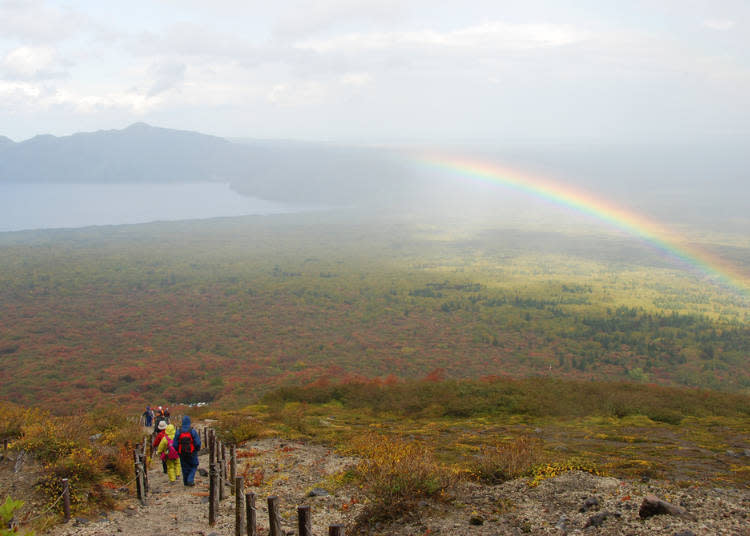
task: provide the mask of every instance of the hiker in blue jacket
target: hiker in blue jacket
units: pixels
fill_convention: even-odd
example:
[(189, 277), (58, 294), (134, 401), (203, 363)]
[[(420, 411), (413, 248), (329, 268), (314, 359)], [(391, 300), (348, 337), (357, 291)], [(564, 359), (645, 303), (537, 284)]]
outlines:
[(201, 443), (200, 436), (196, 430), (192, 428), (189, 416), (183, 416), (182, 424), (175, 437), (175, 446), (179, 453), (183, 482), (185, 486), (194, 486), (194, 478), (199, 464), (198, 453), (201, 447)]
[(142, 415), (144, 418), (146, 428), (147, 427), (151, 427), (154, 415), (153, 411), (151, 410), (150, 406), (146, 406), (146, 409)]

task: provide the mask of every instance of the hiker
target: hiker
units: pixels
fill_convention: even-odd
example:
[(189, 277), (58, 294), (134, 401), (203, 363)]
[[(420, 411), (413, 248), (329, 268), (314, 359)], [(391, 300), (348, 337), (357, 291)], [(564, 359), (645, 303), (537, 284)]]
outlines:
[(142, 415), (144, 418), (145, 426), (147, 427), (151, 427), (152, 425), (153, 418), (154, 414), (150, 407), (151, 406), (146, 406), (146, 408), (143, 414)]
[(182, 424), (177, 434), (175, 447), (179, 453), (183, 482), (184, 486), (194, 486), (194, 478), (199, 464), (198, 453), (201, 447), (200, 436), (196, 430), (192, 428), (189, 416), (184, 416), (182, 420)]
[[(165, 420), (162, 420), (157, 424), (158, 432), (154, 439), (152, 443), (152, 450), (158, 448), (166, 435), (166, 430), (168, 426)], [(165, 461), (164, 457), (162, 457), (162, 465), (163, 471), (166, 475), (168, 472), (168, 467)]]
[(159, 444), (156, 452), (160, 455), (170, 482), (175, 482), (176, 478), (181, 476), (180, 457), (178, 453), (174, 442), (176, 430), (174, 425), (170, 424), (165, 426), (165, 434)]
[(161, 406), (159, 406), (154, 419), (154, 433), (157, 433), (158, 427), (161, 422), (163, 422), (167, 423), (167, 420), (165, 416)]
[(164, 416), (165, 417), (168, 424), (171, 422), (170, 419), (170, 412), (168, 407), (166, 407), (163, 412)]

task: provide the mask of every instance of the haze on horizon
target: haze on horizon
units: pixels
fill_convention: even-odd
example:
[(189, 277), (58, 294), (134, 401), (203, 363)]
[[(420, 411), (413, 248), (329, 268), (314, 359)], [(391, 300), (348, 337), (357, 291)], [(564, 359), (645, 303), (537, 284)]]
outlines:
[(509, 142), (737, 144), (750, 137), (750, 53), (750, 4), (741, 0), (632, 2), (531, 0), (525, 3), (371, 0), (279, 1), (272, 6), (258, 2), (220, 0), (207, 4), (193, 0), (142, 0), (119, 4), (89, 1), (1, 0), (0, 5), (0, 133), (18, 142), (42, 133), (61, 134), (122, 127), (137, 121), (222, 136), (364, 143), (500, 143)]

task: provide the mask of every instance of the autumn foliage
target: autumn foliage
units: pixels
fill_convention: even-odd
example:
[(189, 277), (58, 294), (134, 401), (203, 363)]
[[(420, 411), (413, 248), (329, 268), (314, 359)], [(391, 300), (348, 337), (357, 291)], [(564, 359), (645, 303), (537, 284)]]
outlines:
[(366, 509), (360, 518), (360, 522), (369, 522), (380, 519), (401, 517), (415, 507), (417, 502), (426, 498), (440, 498), (455, 481), (455, 475), (446, 467), (437, 462), (433, 454), (426, 446), (400, 438), (374, 434), (360, 438), (354, 442), (353, 449), (363, 458), (356, 470), (364, 494), (369, 501)]

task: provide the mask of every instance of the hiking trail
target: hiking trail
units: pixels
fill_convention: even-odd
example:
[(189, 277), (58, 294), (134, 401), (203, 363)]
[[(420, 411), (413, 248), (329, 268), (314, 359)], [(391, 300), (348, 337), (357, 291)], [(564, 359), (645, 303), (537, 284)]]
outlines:
[[(253, 491), (256, 495), (258, 534), (268, 534), (267, 496), (279, 496), (283, 529), (285, 533), (296, 532), (296, 506), (304, 504), (310, 505), (312, 510), (312, 526), (314, 534), (328, 534), (328, 525), (343, 522), (342, 504), (346, 504), (352, 499), (332, 494), (310, 497), (309, 492), (327, 478), (354, 463), (354, 459), (341, 456), (323, 446), (276, 439), (263, 439), (248, 442), (238, 449), (237, 474), (246, 477), (246, 492)], [(53, 528), (44, 534), (55, 536), (108, 536), (122, 534), (136, 536), (165, 536), (169, 534), (215, 536), (234, 535), (235, 511), (235, 498), (227, 486), (225, 499), (221, 501), (216, 526), (210, 527), (208, 523), (208, 491), (209, 479), (202, 470), (208, 469), (208, 450), (203, 448), (199, 454), (200, 464), (194, 487), (185, 487), (179, 477), (173, 484), (162, 471), (161, 462), (156, 457), (152, 460), (149, 471), (150, 490), (146, 506), (142, 506), (131, 490), (127, 499), (122, 501), (115, 510), (90, 517), (74, 517), (67, 523)]]

